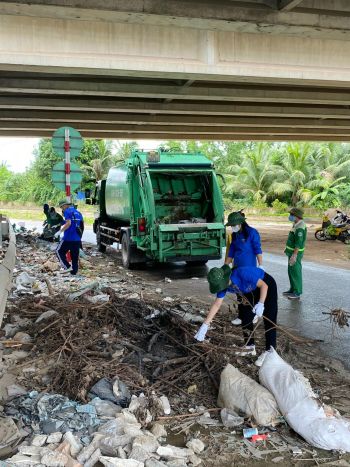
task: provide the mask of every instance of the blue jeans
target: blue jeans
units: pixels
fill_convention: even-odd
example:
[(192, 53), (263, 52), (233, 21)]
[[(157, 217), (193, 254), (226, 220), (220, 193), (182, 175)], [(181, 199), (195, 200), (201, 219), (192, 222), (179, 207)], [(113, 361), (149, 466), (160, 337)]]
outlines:
[[(72, 274), (76, 275), (78, 271), (79, 261), (79, 253), (81, 241), (68, 241), (62, 240), (58, 245), (56, 252), (58, 258), (61, 265), (64, 269), (68, 269), (72, 265)], [(69, 250), (70, 252), (72, 263), (71, 265), (66, 259), (66, 255)]]

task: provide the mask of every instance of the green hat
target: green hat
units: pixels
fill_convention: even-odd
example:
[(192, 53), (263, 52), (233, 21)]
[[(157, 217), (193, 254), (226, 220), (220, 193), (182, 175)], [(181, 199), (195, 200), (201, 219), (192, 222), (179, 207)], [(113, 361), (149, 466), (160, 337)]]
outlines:
[(246, 220), (245, 215), (240, 212), (233, 212), (229, 214), (226, 226), (233, 226), (242, 224)]
[(224, 265), (220, 268), (214, 267), (208, 272), (207, 279), (209, 283), (209, 288), (211, 293), (217, 293), (227, 288), (229, 284), (230, 276), (232, 271), (229, 265)]
[(68, 206), (72, 204), (70, 203), (69, 202), (65, 200), (61, 200), (58, 204), (58, 205), (60, 208), (64, 206), (64, 205), (68, 205)]
[(293, 215), (301, 219), (303, 219), (304, 213), (304, 211), (303, 210), (299, 208), (294, 207), (288, 212)]

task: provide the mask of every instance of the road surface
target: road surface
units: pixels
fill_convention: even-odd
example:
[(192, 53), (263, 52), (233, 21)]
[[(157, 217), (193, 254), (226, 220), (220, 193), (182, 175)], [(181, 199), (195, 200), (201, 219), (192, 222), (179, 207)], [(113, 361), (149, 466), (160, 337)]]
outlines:
[[(348, 327), (343, 331), (336, 329), (332, 333), (332, 327), (327, 318), (322, 312), (326, 312), (333, 308), (342, 308), (350, 310), (350, 270), (331, 267), (312, 262), (303, 261), (304, 283), (304, 292), (301, 302), (292, 302), (283, 297), (281, 293), (289, 288), (287, 273), (287, 258), (281, 255), (264, 253), (264, 268), (276, 279), (280, 293), (279, 306), (279, 322), (295, 330), (303, 336), (322, 340), (321, 349), (327, 355), (338, 359), (350, 370), (350, 331)], [(196, 296), (209, 304), (213, 299), (208, 290), (206, 275), (211, 267), (222, 265), (222, 261), (212, 261), (203, 267), (189, 267), (182, 263), (175, 263), (167, 265), (148, 266), (143, 270), (134, 273), (150, 280), (159, 281), (164, 281), (164, 276), (173, 279), (171, 283), (162, 283), (161, 285), (165, 294), (178, 294), (189, 297)], [(87, 242), (95, 243), (95, 236), (90, 228), (85, 230), (83, 240)], [(41, 223), (26, 222), (26, 227), (40, 227)]]

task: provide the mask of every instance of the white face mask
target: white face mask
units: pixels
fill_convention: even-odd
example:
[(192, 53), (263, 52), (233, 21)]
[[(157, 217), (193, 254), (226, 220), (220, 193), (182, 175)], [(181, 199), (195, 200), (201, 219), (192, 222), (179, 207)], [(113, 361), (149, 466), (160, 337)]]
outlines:
[(240, 225), (234, 225), (236, 226), (232, 226), (232, 232), (235, 233), (239, 232), (239, 231), (241, 227)]

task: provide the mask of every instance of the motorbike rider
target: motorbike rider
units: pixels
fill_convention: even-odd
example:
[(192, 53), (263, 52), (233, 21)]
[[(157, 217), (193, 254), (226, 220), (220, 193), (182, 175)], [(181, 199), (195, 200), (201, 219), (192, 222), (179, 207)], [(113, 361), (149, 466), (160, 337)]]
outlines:
[(304, 213), (302, 209), (294, 207), (289, 212), (289, 221), (293, 223), (292, 229), (289, 233), (285, 249), (285, 253), (288, 258), (288, 273), (290, 284), (290, 289), (282, 293), (290, 300), (299, 300), (303, 292), (302, 275), (302, 263), (301, 261), (304, 253), (307, 234), (307, 230), (305, 222), (303, 220)]

